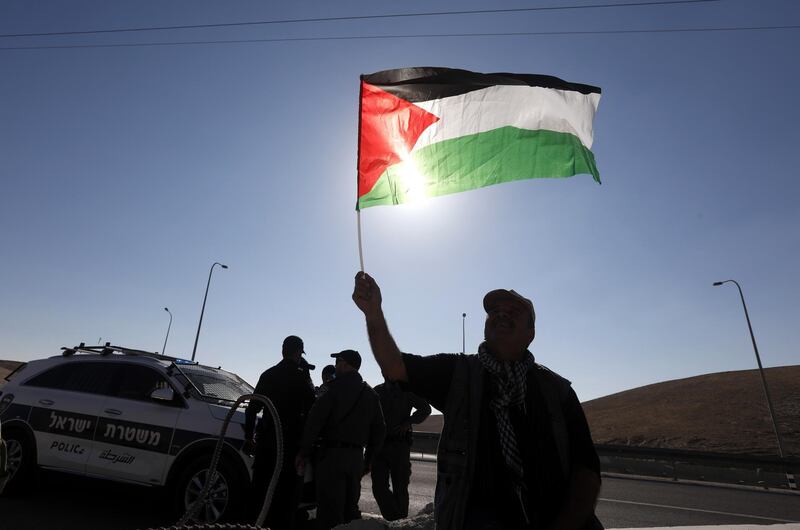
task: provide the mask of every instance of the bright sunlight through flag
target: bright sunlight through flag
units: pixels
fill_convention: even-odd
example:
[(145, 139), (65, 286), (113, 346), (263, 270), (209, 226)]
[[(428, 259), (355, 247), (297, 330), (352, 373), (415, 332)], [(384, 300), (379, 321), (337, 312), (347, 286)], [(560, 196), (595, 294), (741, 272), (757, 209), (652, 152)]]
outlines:
[(593, 138), (593, 121), (600, 98), (600, 87), (570, 83), (552, 76), (502, 73), (483, 74), (456, 69), (426, 67), (388, 70), (361, 76), (357, 209), (379, 205), (407, 203), (421, 198), (450, 194), (514, 180), (566, 177), (588, 173), (599, 183), (599, 175), (591, 149)]

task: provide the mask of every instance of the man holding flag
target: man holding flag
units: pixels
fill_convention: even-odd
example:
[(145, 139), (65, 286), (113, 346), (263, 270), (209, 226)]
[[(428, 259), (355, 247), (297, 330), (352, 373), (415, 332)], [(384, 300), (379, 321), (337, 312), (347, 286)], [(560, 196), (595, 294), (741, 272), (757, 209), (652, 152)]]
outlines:
[(356, 275), (353, 300), (365, 316), (372, 351), (386, 379), (400, 382), (444, 413), (444, 423), (437, 454), (437, 480), (434, 510), (437, 528), (450, 530), (491, 528), (564, 529), (603, 528), (593, 513), (600, 485), (600, 467), (584, 414), (569, 381), (536, 363), (528, 348), (535, 335), (535, 313), (531, 302), (512, 290), (499, 289), (487, 293), (483, 302), (487, 314), (484, 333), (485, 338), (476, 355), (442, 354), (425, 357), (401, 352), (389, 331), (382, 309), (382, 297), (378, 284), (368, 275), (360, 272)]
[(600, 485), (599, 462), (580, 403), (567, 380), (536, 363), (528, 348), (535, 336), (535, 312), (531, 301), (512, 290), (498, 289), (487, 293), (482, 302), (487, 314), (483, 341), (476, 355), (443, 354), (425, 357), (402, 353), (390, 333), (383, 313), (381, 292), (376, 282), (364, 272), (360, 210), (371, 206), (400, 204), (424, 197), (439, 196), (517, 180), (590, 174), (599, 184), (600, 180), (592, 151), (593, 121), (601, 95), (599, 87), (567, 82), (551, 76), (503, 73), (484, 74), (455, 69), (422, 67), (389, 70), (361, 76), (360, 100), (357, 209), (361, 271), (356, 275), (353, 300), (365, 316), (371, 348), (386, 380), (399, 382), (445, 414), (437, 457), (437, 479), (434, 513), (438, 529), (565, 529), (603, 528), (593, 513)]

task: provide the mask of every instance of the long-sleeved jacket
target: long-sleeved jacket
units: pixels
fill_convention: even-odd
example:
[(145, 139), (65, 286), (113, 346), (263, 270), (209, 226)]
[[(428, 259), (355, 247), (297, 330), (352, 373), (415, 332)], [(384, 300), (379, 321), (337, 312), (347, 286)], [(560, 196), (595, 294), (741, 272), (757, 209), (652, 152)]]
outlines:
[[(379, 396), (387, 430), (387, 440), (394, 439), (406, 438), (410, 428), (399, 430), (408, 424), (418, 424), (425, 420), (431, 413), (431, 408), (427, 401), (413, 393), (402, 390), (399, 384), (391, 381), (375, 386), (375, 391)], [(410, 413), (413, 408), (415, 413)]]
[[(314, 390), (308, 372), (297, 363), (289, 359), (284, 359), (261, 374), (254, 393), (263, 395), (270, 399), (276, 407), (282, 426), (284, 445), (288, 448), (297, 448), (307, 415), (315, 399)], [(259, 425), (259, 446), (274, 445), (274, 425), (270, 415), (266, 413)], [(261, 403), (253, 401), (248, 406), (245, 413), (245, 434), (248, 439), (253, 436), (257, 414), (264, 408)]]
[(385, 423), (378, 396), (375, 392), (361, 377), (356, 371), (339, 376), (330, 383), (329, 389), (320, 396), (310, 410), (301, 441), (301, 452), (305, 455), (310, 454), (313, 445), (319, 438), (323, 446), (359, 446), (367, 448), (366, 460), (368, 461), (374, 451), (382, 445), (385, 432)]
[[(481, 401), (484, 391), (484, 371), (477, 355), (459, 356), (450, 386), (444, 413), (444, 424), (437, 452), (437, 480), (435, 496), (435, 517), (437, 529), (460, 529), (464, 527), (476, 470)], [(568, 494), (566, 484), (576, 463), (571, 460), (570, 446), (577, 441), (571, 439), (564, 412), (564, 405), (573, 395), (569, 381), (537, 364), (528, 374), (528, 386), (533, 382), (541, 390), (544, 401), (542, 405), (551, 424), (542, 423), (536, 426), (540, 432), (550, 431), (554, 440), (554, 454), (548, 456), (557, 460), (561, 480), (546, 485), (550, 489), (558, 488), (558, 496), (563, 500)], [(594, 516), (586, 528), (603, 528)], [(527, 399), (532, 400), (534, 396), (529, 391)]]

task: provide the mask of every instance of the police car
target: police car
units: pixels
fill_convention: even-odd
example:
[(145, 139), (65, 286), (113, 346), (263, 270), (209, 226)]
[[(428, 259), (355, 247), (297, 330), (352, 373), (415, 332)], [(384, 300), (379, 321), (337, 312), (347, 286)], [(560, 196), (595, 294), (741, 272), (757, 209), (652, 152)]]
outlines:
[[(23, 364), (6, 377), (7, 381), (0, 389), (0, 418), (10, 474), (6, 492), (23, 490), (30, 486), (37, 467), (117, 481), (169, 488), (176, 514), (182, 515), (198, 497), (208, 477), (207, 469), (225, 417), (234, 401), (242, 395), (252, 393), (254, 388), (233, 373), (176, 358), (110, 345), (101, 346), (80, 346), (63, 349), (62, 355)], [(244, 440), (244, 413), (239, 409), (230, 422), (210, 497), (195, 518), (201, 523), (236, 517), (242, 507), (251, 479), (251, 458), (241, 451)]]

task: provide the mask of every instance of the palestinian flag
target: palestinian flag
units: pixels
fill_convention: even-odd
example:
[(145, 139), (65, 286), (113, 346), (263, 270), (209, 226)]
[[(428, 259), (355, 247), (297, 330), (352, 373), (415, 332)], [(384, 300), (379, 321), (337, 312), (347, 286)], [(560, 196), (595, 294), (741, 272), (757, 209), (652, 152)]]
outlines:
[(484, 74), (454, 69), (425, 67), (389, 70), (361, 76), (357, 209), (378, 205), (409, 202), (419, 197), (444, 195), (510, 181), (534, 178), (568, 177), (579, 174), (591, 174), (599, 184), (599, 175), (592, 152), (593, 120), (600, 98), (600, 88), (567, 82), (552, 76), (502, 73)]

